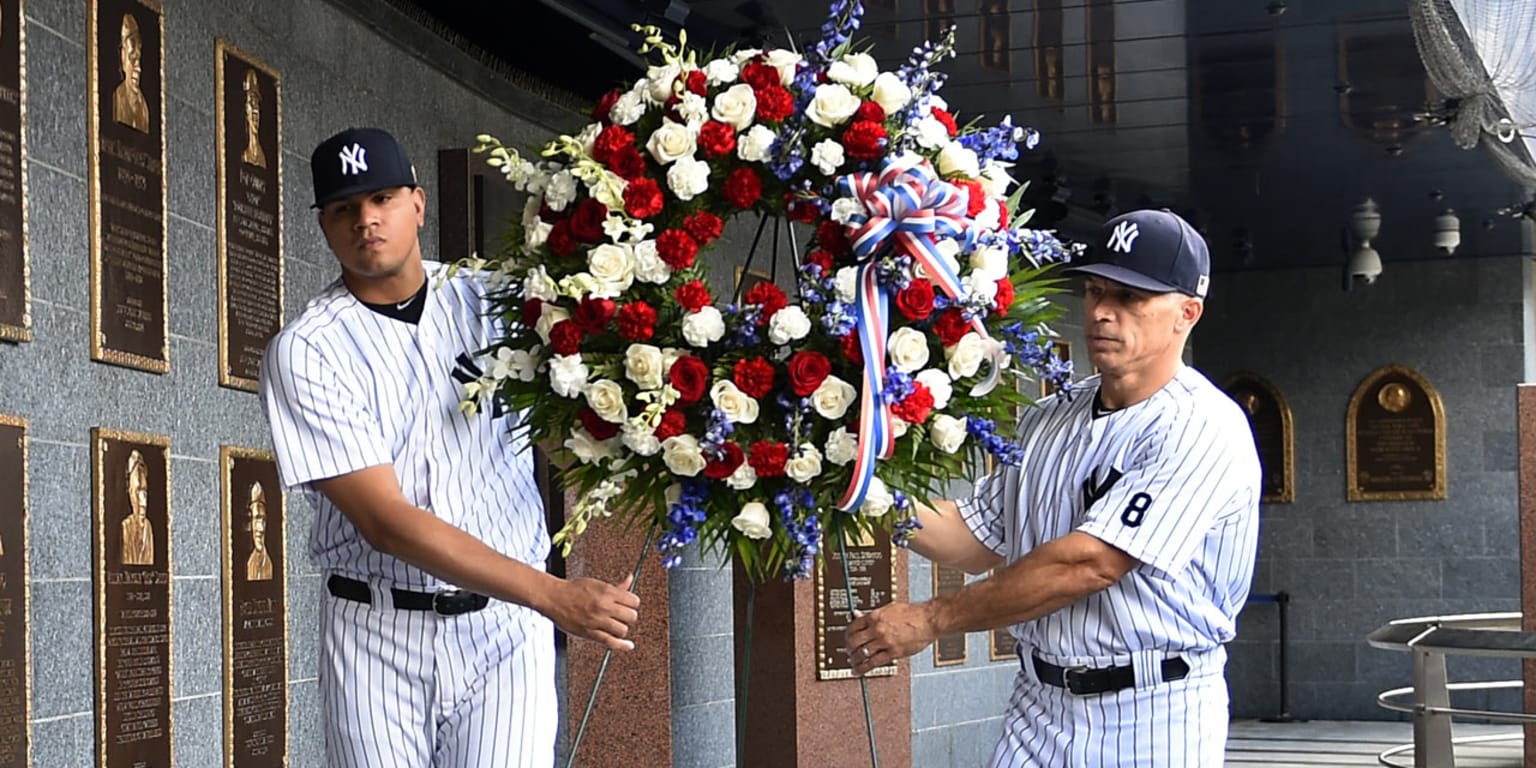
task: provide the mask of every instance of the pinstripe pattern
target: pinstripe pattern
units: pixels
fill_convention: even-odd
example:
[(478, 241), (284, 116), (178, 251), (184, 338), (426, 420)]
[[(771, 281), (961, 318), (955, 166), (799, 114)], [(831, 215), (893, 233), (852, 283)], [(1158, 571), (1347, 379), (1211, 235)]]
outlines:
[[(1002, 467), (980, 483), (972, 497), (959, 505), (966, 521), (979, 541), (1012, 563), (1037, 546), (1075, 531), (1086, 532), (1132, 555), (1140, 564), (1110, 587), (1047, 616), (1010, 628), (1024, 650), (1060, 666), (1138, 664), (1138, 688), (1083, 698), (1033, 680), (1033, 672), (1022, 672), (993, 766), (1130, 764), (1219, 765), (1227, 718), (1221, 646), (1235, 635), (1235, 617), (1248, 595), (1257, 543), (1260, 468), (1251, 433), (1238, 406), (1194, 369), (1185, 367), (1161, 390), (1141, 403), (1094, 417), (1096, 378), (1083, 382), (1083, 394), (1068, 401), (1052, 398), (1024, 414), (1018, 428), (1025, 456), (1021, 468)], [(1155, 659), (1180, 654), (1193, 665), (1189, 680), (1162, 683)], [(1122, 747), (1083, 746), (1096, 739), (1122, 739)], [(1148, 729), (1171, 728), (1168, 738), (1152, 739)]]
[(390, 587), (428, 592), (447, 585), (417, 567), (372, 548), (340, 510), (311, 483), (378, 465), (392, 465), (406, 499), (510, 557), (542, 569), (550, 546), (525, 430), (483, 411), (468, 416), (458, 410), (463, 388), (451, 377), (459, 355), (475, 356), (495, 338), (496, 328), (484, 312), (484, 285), (468, 273), (441, 280), (442, 265), (427, 262), (429, 288), (418, 324), (390, 319), (365, 307), (338, 280), (273, 339), (262, 362), (261, 391), (284, 484), (301, 490), (317, 512), (310, 539), (311, 558), (323, 570), (370, 583), (374, 606), (325, 596), (322, 624), (322, 689), (325, 702), (327, 752), (330, 765), (351, 768), (467, 768), (551, 765), (555, 727), (553, 626), (529, 609), (496, 602), (481, 612), (446, 619), (430, 612), (393, 610), (388, 601)]

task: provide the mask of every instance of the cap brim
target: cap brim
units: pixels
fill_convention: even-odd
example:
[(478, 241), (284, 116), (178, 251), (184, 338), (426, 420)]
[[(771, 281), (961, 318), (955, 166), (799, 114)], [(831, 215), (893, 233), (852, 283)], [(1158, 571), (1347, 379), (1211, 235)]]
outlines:
[(356, 194), (370, 192), (397, 187), (405, 187), (414, 188), (420, 185), (413, 182), (395, 184), (360, 184), (334, 191), (325, 198), (317, 201), (311, 205), (312, 209), (321, 209), (330, 202), (349, 197)]
[(1118, 265), (1101, 263), (1069, 267), (1063, 270), (1063, 274), (1077, 274), (1097, 276), (1142, 290), (1158, 293), (1181, 292), (1177, 287), (1146, 276), (1140, 273)]

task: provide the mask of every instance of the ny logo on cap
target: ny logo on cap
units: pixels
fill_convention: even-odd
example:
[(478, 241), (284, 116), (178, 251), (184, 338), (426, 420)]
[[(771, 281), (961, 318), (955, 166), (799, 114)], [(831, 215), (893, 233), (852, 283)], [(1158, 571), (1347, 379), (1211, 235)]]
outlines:
[(350, 147), (345, 147), (340, 151), (339, 156), (341, 163), (341, 174), (346, 175), (356, 175), (369, 170), (366, 160), (366, 148), (354, 142)]
[(1137, 223), (1132, 221), (1122, 221), (1113, 230), (1107, 246), (1112, 250), (1124, 253), (1131, 253), (1134, 241), (1139, 235), (1139, 227)]

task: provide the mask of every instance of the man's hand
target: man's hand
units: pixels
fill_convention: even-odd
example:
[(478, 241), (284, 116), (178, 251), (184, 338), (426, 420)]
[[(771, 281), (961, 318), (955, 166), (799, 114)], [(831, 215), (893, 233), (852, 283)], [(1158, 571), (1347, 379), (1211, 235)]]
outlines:
[(869, 613), (858, 613), (846, 632), (846, 643), (855, 675), (862, 675), (875, 668), (915, 654), (934, 642), (937, 636), (931, 603), (898, 603), (885, 605)]
[(545, 605), (534, 606), (566, 633), (601, 643), (613, 650), (633, 650), (634, 644), (628, 637), (638, 619), (639, 597), (628, 590), (632, 581), (631, 575), (618, 584), (610, 584), (596, 579), (582, 578), (558, 582)]

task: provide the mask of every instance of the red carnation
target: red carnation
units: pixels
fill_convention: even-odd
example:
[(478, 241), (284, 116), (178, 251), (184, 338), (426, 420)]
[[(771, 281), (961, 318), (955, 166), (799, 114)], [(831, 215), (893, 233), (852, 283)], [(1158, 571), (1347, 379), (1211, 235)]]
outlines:
[(845, 228), (841, 224), (829, 219), (821, 222), (818, 226), (816, 233), (816, 241), (819, 246), (835, 256), (841, 256), (846, 254), (852, 249)]
[(521, 321), (524, 326), (531, 328), (535, 326), (542, 313), (543, 300), (536, 298), (530, 298), (525, 301), (522, 308)]
[(634, 181), (643, 175), (645, 168), (645, 159), (638, 148), (631, 146), (622, 149), (615, 153), (608, 163), (609, 167), (616, 175), (629, 181)]
[(855, 366), (863, 366), (864, 360), (860, 340), (857, 333), (851, 332), (839, 338), (841, 349), (846, 359)]
[(596, 104), (590, 116), (594, 121), (606, 123), (609, 121), (609, 116), (612, 108), (622, 94), (620, 90), (613, 89), (603, 95)]
[(979, 180), (961, 179), (950, 182), (968, 191), (967, 216), (974, 217), (986, 208), (987, 202), (985, 190)]
[(664, 412), (661, 419), (653, 433), (658, 440), (663, 440), (683, 434), (686, 428), (686, 418), (683, 412), (674, 408)]
[(800, 199), (795, 197), (793, 193), (785, 193), (786, 216), (792, 221), (803, 223), (814, 222), (821, 218), (821, 212), (817, 205), (810, 199)]
[(603, 228), (607, 215), (607, 208), (596, 200), (592, 198), (584, 198), (577, 206), (570, 220), (570, 235), (580, 243), (597, 243), (604, 239), (605, 235)]
[(686, 232), (674, 229), (663, 232), (656, 240), (656, 244), (658, 256), (670, 267), (675, 270), (683, 270), (693, 265), (698, 249), (698, 244)]
[(614, 302), (609, 299), (584, 298), (580, 301), (572, 318), (583, 331), (588, 334), (598, 334), (604, 332), (607, 328), (608, 322), (613, 318), (616, 307)]
[(788, 448), (787, 444), (763, 440), (756, 442), (751, 446), (748, 461), (759, 478), (784, 476), (784, 469), (788, 456)]
[(787, 363), (788, 376), (793, 391), (799, 396), (809, 396), (818, 389), (831, 372), (831, 364), (827, 357), (819, 352), (811, 351), (800, 351), (791, 356)]
[(891, 407), (891, 412), (895, 415), (912, 424), (922, 424), (929, 416), (934, 406), (934, 398), (927, 386), (920, 382), (914, 382), (912, 392), (905, 398)]
[(685, 86), (688, 91), (701, 96), (707, 95), (707, 79), (705, 73), (701, 70), (693, 70), (687, 74)]
[(754, 89), (757, 104), (755, 116), (759, 122), (774, 123), (781, 121), (794, 112), (793, 97), (787, 89), (777, 85), (766, 87), (758, 87)]
[(700, 128), (697, 143), (707, 158), (717, 158), (734, 152), (736, 148), (736, 137), (735, 130), (731, 125), (715, 120), (709, 120)]
[(948, 347), (957, 343), (969, 329), (969, 325), (958, 308), (951, 307), (943, 312), (933, 326), (933, 331), (939, 338), (943, 346)]
[(606, 164), (610, 163), (615, 154), (626, 148), (634, 146), (634, 136), (627, 128), (617, 125), (609, 125), (600, 132), (594, 141), (591, 156), (599, 162)]
[(759, 325), (766, 325), (774, 314), (788, 305), (787, 298), (783, 291), (774, 284), (767, 282), (759, 282), (746, 294), (745, 303), (762, 305), (762, 313), (759, 320)]
[(700, 401), (706, 392), (710, 374), (708, 367), (703, 361), (690, 355), (682, 355), (673, 364), (668, 373), (668, 383), (679, 392), (678, 404), (685, 406), (692, 405)]
[(709, 458), (706, 463), (704, 473), (707, 477), (718, 480), (722, 480), (732, 476), (744, 461), (744, 453), (738, 444), (727, 442), (721, 446), (722, 455), (718, 458)]
[(659, 213), (663, 210), (664, 202), (662, 191), (657, 182), (647, 177), (642, 177), (632, 181), (626, 186), (623, 196), (625, 210), (632, 216), (639, 219), (646, 219)]
[(570, 256), (575, 251), (577, 244), (571, 233), (569, 220), (562, 219), (554, 224), (546, 240), (546, 245), (550, 252), (557, 256), (562, 258)]
[(958, 130), (957, 123), (951, 114), (945, 110), (935, 107), (931, 109), (932, 116), (945, 126), (949, 137), (953, 138), (957, 136)]
[(998, 316), (1006, 315), (1015, 300), (1015, 291), (1012, 282), (1007, 278), (996, 280), (997, 290), (995, 299), (996, 305), (992, 313)]
[(711, 304), (713, 299), (708, 288), (700, 280), (694, 280), (678, 286), (674, 293), (674, 297), (679, 305), (691, 313)]
[(866, 120), (856, 120), (844, 132), (841, 140), (847, 155), (856, 160), (873, 160), (882, 156), (885, 151), (884, 144), (889, 137), (883, 123)]
[(999, 199), (994, 201), (998, 209), (999, 219), (999, 226), (1004, 227), (1008, 227), (1010, 213), (1004, 200)]
[(576, 322), (570, 319), (564, 319), (554, 324), (550, 331), (550, 343), (552, 348), (557, 355), (566, 356), (578, 354), (583, 336), (581, 328)]
[(643, 341), (652, 338), (657, 318), (657, 313), (650, 305), (642, 301), (637, 301), (626, 304), (617, 311), (617, 323), (620, 335), (628, 341)]
[(719, 237), (723, 230), (723, 222), (719, 217), (708, 211), (701, 210), (685, 218), (683, 225), (684, 230), (701, 246), (707, 245)]
[(741, 69), (741, 80), (752, 86), (756, 90), (774, 86), (781, 86), (781, 79), (777, 69), (772, 66), (759, 62), (754, 62), (747, 65)]
[(618, 434), (620, 428), (618, 424), (604, 420), (594, 410), (584, 405), (579, 412), (579, 418), (587, 432), (596, 440), (606, 440)]
[(774, 366), (761, 356), (740, 360), (734, 366), (732, 378), (737, 387), (746, 394), (754, 398), (761, 398), (769, 394), (773, 388), (775, 376)]
[(856, 121), (872, 121), (878, 123), (883, 122), (886, 118), (886, 114), (884, 110), (878, 103), (871, 101), (863, 101), (856, 110), (852, 119)]
[(925, 278), (916, 278), (911, 280), (907, 288), (903, 289), (897, 293), (895, 301), (898, 311), (910, 321), (920, 321), (930, 316), (934, 308), (935, 295), (932, 283)]
[(761, 181), (755, 171), (748, 167), (740, 167), (730, 173), (725, 182), (723, 192), (726, 200), (739, 209), (746, 209), (752, 207), (761, 197)]
[(803, 264), (809, 266), (814, 265), (820, 269), (820, 276), (825, 277), (830, 276), (833, 271), (834, 263), (832, 255), (826, 251), (818, 248), (811, 251), (803, 258)]

